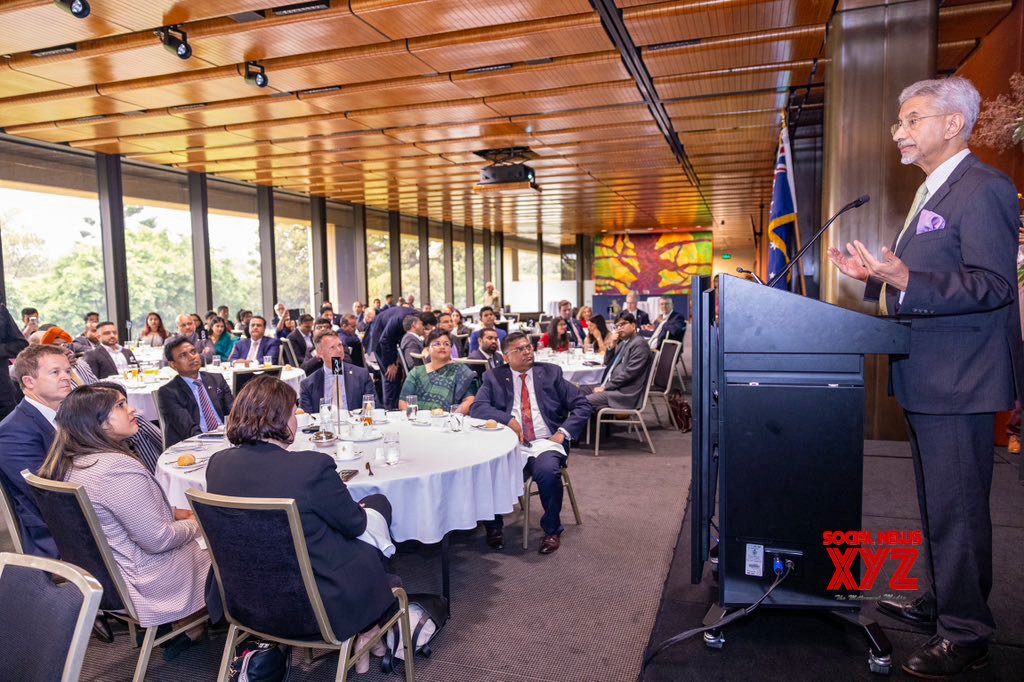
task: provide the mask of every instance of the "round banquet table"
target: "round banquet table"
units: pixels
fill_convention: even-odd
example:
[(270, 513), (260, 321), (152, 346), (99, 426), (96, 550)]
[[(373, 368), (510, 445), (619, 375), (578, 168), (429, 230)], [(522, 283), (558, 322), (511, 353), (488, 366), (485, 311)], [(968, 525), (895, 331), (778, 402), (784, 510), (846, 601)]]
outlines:
[(571, 352), (563, 352), (557, 353), (541, 350), (536, 353), (536, 361), (559, 365), (562, 369), (565, 379), (577, 385), (594, 384), (600, 383), (604, 369), (603, 362), (603, 356), (599, 354), (585, 353), (571, 354)]
[[(355, 469), (359, 473), (346, 484), (355, 500), (376, 492), (386, 495), (394, 508), (391, 529), (395, 541), (415, 540), (428, 544), (442, 542), (450, 531), (474, 529), (480, 520), (492, 519), (495, 514), (509, 513), (523, 492), (525, 459), (520, 453), (515, 433), (503, 425), (494, 433), (475, 428), (482, 420), (466, 418), (463, 432), (455, 433), (446, 430), (444, 418), (433, 419), (430, 426), (419, 426), (408, 423), (401, 412), (389, 412), (389, 423), (373, 427), (382, 434), (377, 440), (354, 443), (357, 460), (336, 461), (338, 470)], [(171, 447), (161, 456), (155, 474), (171, 505), (178, 508), (189, 508), (184, 492), (190, 488), (206, 490), (206, 460), (216, 452), (230, 446), (226, 440), (206, 440), (192, 438)], [(401, 461), (393, 467), (375, 459), (376, 450), (384, 447), (382, 435), (396, 432), (400, 440)], [(310, 435), (300, 432), (289, 450), (314, 450), (334, 455), (335, 446), (317, 448), (310, 443)], [(176, 459), (185, 451), (195, 454), (198, 465), (179, 470)], [(372, 465), (373, 477), (366, 470), (367, 461)]]
[[(139, 381), (127, 381), (120, 375), (108, 377), (108, 381), (115, 381), (125, 386), (128, 396), (128, 402), (142, 418), (154, 422), (158, 420), (158, 416), (153, 394), (176, 376), (176, 372), (169, 367), (164, 367), (156, 374), (142, 374)], [(290, 385), (299, 394), (301, 382), (306, 376), (302, 369), (288, 366), (283, 369), (281, 375), (281, 379)], [(225, 379), (230, 389), (232, 385), (232, 369), (223, 365), (219, 368), (212, 366), (203, 367), (202, 371), (220, 373)]]

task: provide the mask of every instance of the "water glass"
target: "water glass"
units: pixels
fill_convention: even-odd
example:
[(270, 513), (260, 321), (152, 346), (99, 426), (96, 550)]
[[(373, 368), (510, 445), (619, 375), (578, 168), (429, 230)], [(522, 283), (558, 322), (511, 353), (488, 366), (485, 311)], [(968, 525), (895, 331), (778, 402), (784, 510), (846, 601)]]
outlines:
[(396, 465), (400, 460), (400, 441), (398, 433), (391, 432), (384, 435), (384, 440), (385, 460), (388, 465)]
[(272, 361), (272, 357), (268, 355), (263, 357), (263, 363), (264, 367), (271, 367), (273, 363)]
[(335, 422), (337, 418), (337, 409), (328, 398), (320, 398), (320, 405), (319, 413), (320, 423), (320, 431), (327, 431), (329, 426), (335, 426)]
[(212, 365), (213, 367), (217, 367), (219, 369), (221, 365), (221, 359), (218, 355), (214, 355), (212, 359)]
[(458, 411), (461, 406), (457, 404), (450, 407), (448, 422), (449, 431), (456, 433), (463, 431), (464, 415)]
[(408, 421), (416, 421), (418, 413), (418, 397), (415, 395), (408, 395), (405, 400), (407, 405), (406, 410), (406, 417)]
[(370, 393), (362, 395), (362, 415), (364, 424), (372, 425), (373, 421), (373, 412), (375, 408), (375, 394)]

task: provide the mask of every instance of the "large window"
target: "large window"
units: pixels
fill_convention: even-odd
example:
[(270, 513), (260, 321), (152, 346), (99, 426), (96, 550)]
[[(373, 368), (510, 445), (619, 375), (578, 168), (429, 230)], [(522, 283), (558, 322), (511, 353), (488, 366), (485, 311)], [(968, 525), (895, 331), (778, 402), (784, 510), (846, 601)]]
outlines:
[(525, 239), (506, 235), (504, 242), (504, 285), (502, 289), (502, 306), (511, 306), (511, 312), (527, 311), (532, 312), (537, 310), (538, 294), (538, 257), (535, 239)]
[(8, 307), (19, 326), (21, 307), (36, 307), (40, 313), (40, 322), (57, 324), (76, 337), (82, 331), (84, 313), (94, 310), (106, 318), (106, 307), (97, 191), (93, 157), (0, 141), (0, 231), (2, 235), (4, 274)]
[(401, 260), (400, 265), (402, 290), (399, 295), (406, 297), (411, 295), (415, 297), (416, 305), (419, 306), (423, 301), (420, 289), (420, 260), (421, 256), (419, 243), (418, 220), (412, 217), (402, 216), (400, 222), (400, 238)]
[(247, 309), (265, 315), (273, 312), (262, 310), (262, 283), (259, 232), (257, 213), (256, 188), (212, 180), (208, 184), (209, 212), (208, 216), (213, 306), (227, 305), (235, 319), (240, 310)]
[(487, 280), (485, 276), (483, 236), (481, 231), (473, 230), (473, 249), (474, 277), (473, 286), (476, 305), (481, 305), (485, 291), (485, 285)]
[(176, 332), (176, 318), (179, 314), (197, 312), (202, 316), (206, 311), (195, 311), (195, 294), (190, 214), (189, 210), (187, 177), (183, 174), (157, 168), (124, 164), (122, 173), (124, 193), (125, 239), (129, 308), (133, 338), (143, 334), (148, 314), (154, 312), (160, 315), (168, 332)]
[(399, 292), (391, 292), (390, 239), (387, 213), (367, 208), (366, 213), (367, 292), (370, 304), (377, 297), (384, 303), (386, 294), (393, 293), (397, 296)]
[(428, 225), (429, 244), (428, 249), (429, 275), (429, 302), (434, 308), (438, 309), (446, 302), (446, 278), (448, 274), (445, 267), (443, 232), (442, 224), (431, 220)]
[(466, 278), (467, 260), (467, 253), (465, 239), (466, 230), (460, 226), (453, 226), (452, 230), (453, 234), (452, 248), (453, 260), (453, 267), (451, 275), (453, 279), (453, 305), (460, 308), (467, 306)]
[(274, 208), (275, 226), (274, 231), (278, 302), (284, 303), (287, 308), (298, 308), (307, 312), (313, 310), (314, 288), (311, 256), (312, 250), (312, 237), (309, 199), (275, 192)]
[[(572, 248), (563, 248), (558, 237), (544, 237), (543, 242), (542, 264), (543, 270), (543, 296), (544, 312), (555, 315), (557, 303), (561, 300), (569, 300), (574, 306), (578, 305), (575, 278), (575, 254)], [(573, 256), (571, 262), (566, 258), (566, 252)]]

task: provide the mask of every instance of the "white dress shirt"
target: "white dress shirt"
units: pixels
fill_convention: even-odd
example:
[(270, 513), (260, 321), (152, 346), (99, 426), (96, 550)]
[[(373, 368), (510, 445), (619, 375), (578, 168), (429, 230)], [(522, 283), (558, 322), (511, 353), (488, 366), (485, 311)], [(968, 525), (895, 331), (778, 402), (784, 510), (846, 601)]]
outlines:
[(258, 354), (262, 339), (262, 337), (259, 341), (251, 339), (250, 342), (250, 347), (246, 359), (250, 361), (259, 361)]
[[(547, 439), (552, 435), (546, 423), (543, 419), (534, 386), (532, 366), (525, 374), (531, 408), (531, 413), (535, 437), (539, 439)], [(522, 386), (522, 373), (513, 371), (513, 414), (517, 416), (517, 421), (522, 422), (522, 402), (521, 398)]]
[(122, 352), (122, 347), (119, 345), (112, 348), (110, 346), (104, 345), (104, 349), (110, 354), (111, 358), (119, 372), (123, 372), (129, 368), (127, 360)]
[[(344, 374), (335, 376), (329, 368), (324, 367), (324, 398), (331, 404), (338, 406), (339, 410), (348, 410), (347, 405), (347, 397), (345, 389), (345, 379)], [(336, 403), (335, 401), (334, 390), (336, 378), (340, 394)]]
[(25, 400), (39, 411), (48, 421), (56, 430), (55, 418), (56, 411), (41, 403), (26, 395)]

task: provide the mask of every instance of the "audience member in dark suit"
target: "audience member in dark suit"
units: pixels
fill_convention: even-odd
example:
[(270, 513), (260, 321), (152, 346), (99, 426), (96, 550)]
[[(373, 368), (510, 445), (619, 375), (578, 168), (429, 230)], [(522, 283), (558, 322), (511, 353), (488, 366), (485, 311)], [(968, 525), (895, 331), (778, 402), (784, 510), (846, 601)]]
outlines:
[(622, 312), (628, 312), (633, 315), (638, 330), (650, 324), (650, 318), (647, 312), (638, 307), (638, 296), (634, 293), (629, 293), (626, 299), (626, 309)]
[(662, 343), (665, 339), (682, 342), (685, 334), (686, 326), (686, 319), (682, 314), (674, 310), (672, 300), (667, 297), (662, 297), (659, 302), (661, 316), (653, 323), (648, 325), (648, 329), (652, 334), (649, 341), (649, 346), (654, 350), (660, 349)]
[(246, 360), (260, 364), (266, 356), (271, 357), (271, 362), (276, 363), (278, 359), (280, 341), (272, 336), (265, 336), (266, 320), (260, 316), (252, 316), (248, 323), (249, 338), (243, 338), (236, 343), (231, 355), (231, 360)]
[(382, 311), (373, 324), (371, 342), (378, 363), (383, 375), (383, 400), (385, 409), (393, 409), (397, 406), (398, 398), (402, 385), (402, 379), (399, 373), (399, 343), (405, 333), (403, 322), (404, 318), (411, 315), (421, 315), (414, 309), (407, 306), (394, 306)]
[(570, 339), (576, 348), (582, 348), (584, 344), (587, 334), (580, 320), (573, 315), (573, 307), (571, 302), (567, 300), (561, 300), (559, 303), (559, 312), (561, 317), (566, 320)]
[(307, 358), (311, 355), (314, 348), (313, 332), (314, 322), (314, 318), (308, 314), (304, 314), (300, 316), (297, 329), (287, 337), (296, 356), (296, 365), (301, 367)]
[(504, 357), (499, 349), (498, 329), (482, 329), (479, 338), (479, 346), (477, 350), (469, 354), (468, 359), (473, 360), (486, 360), (490, 369), (498, 367), (505, 363)]
[(482, 327), (471, 333), (469, 340), (469, 352), (471, 353), (479, 348), (479, 336), (484, 329), (494, 329), (498, 332), (499, 342), (503, 342), (507, 334), (505, 330), (495, 327), (496, 317), (494, 309), (488, 306), (481, 307), (479, 314)]
[(203, 364), (212, 363), (213, 357), (217, 354), (216, 343), (209, 338), (204, 327), (197, 325), (196, 319), (193, 315), (182, 314), (177, 317), (176, 323), (179, 336), (186, 338), (196, 349), (199, 354)]
[(339, 336), (345, 346), (346, 351), (346, 355), (351, 363), (360, 367), (365, 367), (365, 362), (362, 342), (356, 332), (356, 317), (352, 314), (347, 314), (341, 317), (339, 327)]
[(967, 144), (980, 107), (980, 95), (969, 80), (953, 78), (915, 82), (901, 92), (899, 116), (891, 131), (905, 165), (915, 164), (926, 173), (901, 230), (878, 259), (859, 241), (846, 245), (849, 256), (830, 248), (829, 258), (845, 275), (866, 282), (865, 299), (878, 300), (883, 314), (896, 317), (910, 328), (910, 354), (891, 357), (891, 389), (905, 412), (927, 554), (930, 591), (913, 601), (879, 601), (880, 611), (919, 624), (935, 624), (935, 635), (909, 656), (902, 668), (917, 677), (949, 677), (988, 664), (988, 642), (996, 626), (987, 601), (993, 584), (992, 531), (989, 501), (993, 471), (993, 437), (995, 413), (1009, 409), (1024, 393), (1020, 384), (1024, 376), (1016, 260), (1020, 209), (1012, 180), (971, 155)]
[(63, 350), (57, 346), (33, 345), (21, 352), (15, 361), (15, 378), (21, 386), (25, 397), (0, 424), (0, 481), (7, 491), (21, 525), (24, 545), (27, 554), (57, 558), (59, 553), (20, 472), (25, 468), (34, 473), (39, 471), (54, 440), (56, 412), (63, 400), (72, 391), (71, 367)]
[[(314, 371), (302, 381), (300, 389), (300, 407), (309, 414), (315, 415), (319, 413), (321, 399), (327, 398), (334, 404), (344, 405), (344, 409), (353, 410), (362, 408), (362, 396), (375, 393), (374, 382), (366, 369), (344, 362), (346, 357), (346, 349), (338, 334), (329, 330), (321, 333), (317, 345), (317, 355), (322, 361), (320, 368)], [(332, 362), (335, 357), (342, 361), (343, 375), (338, 385), (342, 394), (335, 403), (335, 380), (332, 370)]]
[(415, 367), (423, 364), (423, 355), (425, 331), (423, 323), (419, 316), (409, 316), (403, 319), (403, 327), (405, 332), (398, 346), (404, 360), (405, 367), (410, 370)]
[(137, 363), (133, 353), (119, 344), (117, 328), (113, 322), (107, 321), (100, 323), (97, 327), (101, 343), (101, 347), (87, 353), (83, 357), (95, 376), (101, 379), (115, 375), (119, 375), (126, 369)]
[(373, 307), (364, 310), (363, 319), (363, 325), (361, 329), (363, 333), (363, 345), (365, 353), (370, 353), (374, 350), (368, 345), (368, 341), (371, 337), (371, 333), (378, 313)]
[(73, 340), (73, 350), (76, 354), (81, 355), (99, 347), (100, 343), (98, 333), (96, 328), (99, 322), (99, 314), (95, 312), (88, 312), (84, 317), (85, 326), (82, 334), (77, 337)]
[(5, 305), (0, 304), (0, 420), (6, 417), (15, 407), (17, 403), (18, 392), (10, 377), (9, 370), (10, 360), (16, 357), (22, 350), (28, 346), (28, 342), (23, 335)]
[[(548, 441), (536, 447), (541, 450), (528, 458), (524, 472), (532, 476), (537, 484), (544, 512), (540, 523), (545, 535), (539, 550), (540, 554), (550, 554), (558, 549), (563, 528), (560, 521), (563, 491), (560, 469), (568, 456), (570, 441), (578, 438), (585, 428), (592, 411), (591, 406), (574, 385), (563, 377), (561, 369), (556, 365), (534, 362), (533, 348), (528, 335), (515, 331), (507, 336), (503, 346), (507, 364), (485, 373), (483, 384), (471, 408), (471, 416), (483, 419), (493, 419), (510, 427), (522, 442)], [(503, 548), (502, 517), (498, 514), (493, 521), (485, 522), (488, 545), (495, 549)]]
[(165, 440), (168, 447), (189, 437), (221, 428), (232, 408), (233, 397), (224, 377), (217, 373), (200, 371), (201, 361), (195, 348), (186, 338), (178, 336), (166, 344), (164, 354), (168, 364), (179, 375), (158, 390), (159, 409), (164, 422)]
[[(312, 568), (329, 620), (339, 640), (373, 629), (395, 603), (391, 588), (398, 585), (397, 577), (386, 573), (385, 552), (390, 556), (394, 549), (389, 537), (390, 506), (383, 495), (373, 495), (356, 502), (337, 473), (335, 461), (330, 455), (309, 450), (287, 451), (296, 434), (295, 392), (288, 384), (264, 375), (253, 380), (240, 391), (226, 428), (232, 447), (214, 454), (206, 470), (207, 491), (217, 494), (251, 497), (294, 498), (298, 506)], [(314, 623), (312, 632), (294, 633), (294, 637), (319, 636)]]
[(609, 336), (608, 343), (610, 348), (605, 357), (606, 368), (600, 384), (594, 385), (581, 385), (580, 388), (596, 411), (606, 407), (629, 409), (638, 407), (643, 398), (643, 394), (648, 376), (648, 371), (653, 355), (645, 339), (638, 334), (635, 318), (629, 312), (621, 312), (616, 321), (616, 331)]

